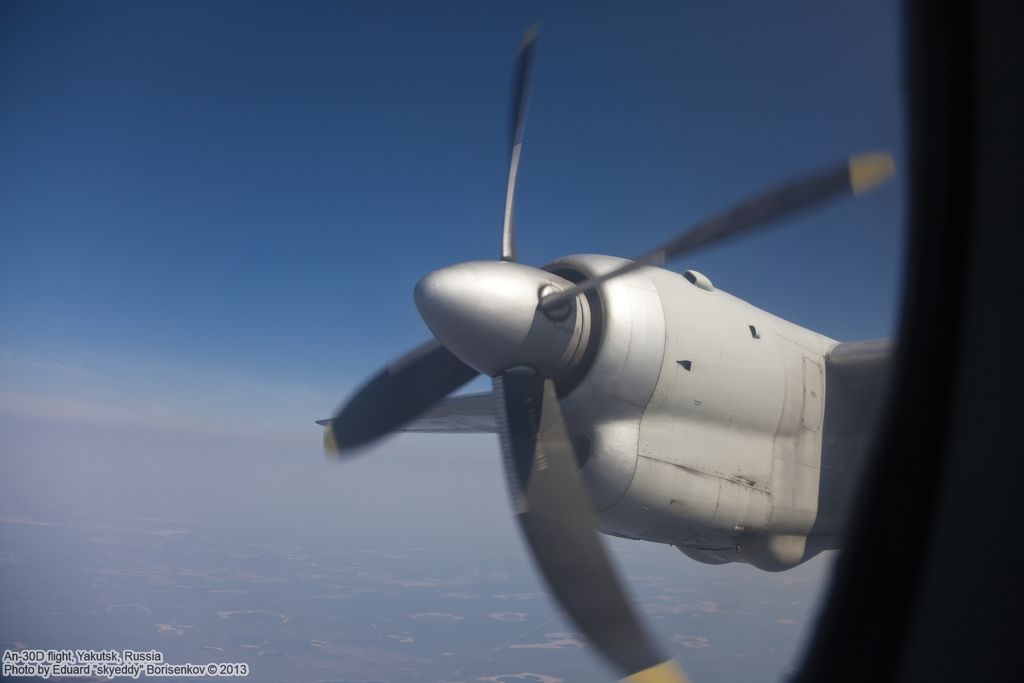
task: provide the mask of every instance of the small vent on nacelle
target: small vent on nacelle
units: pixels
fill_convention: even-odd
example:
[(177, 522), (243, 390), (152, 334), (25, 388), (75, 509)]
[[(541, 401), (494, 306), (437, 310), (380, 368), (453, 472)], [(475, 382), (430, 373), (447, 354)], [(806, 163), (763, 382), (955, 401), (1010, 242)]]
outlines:
[(715, 290), (712, 282), (706, 276), (699, 272), (694, 270), (685, 270), (682, 274), (689, 282), (698, 288), (710, 292)]

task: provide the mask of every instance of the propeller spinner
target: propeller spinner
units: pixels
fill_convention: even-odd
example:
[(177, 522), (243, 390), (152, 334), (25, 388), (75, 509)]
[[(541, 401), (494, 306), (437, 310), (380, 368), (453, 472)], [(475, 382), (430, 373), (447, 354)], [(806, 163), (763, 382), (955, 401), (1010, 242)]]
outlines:
[(526, 112), (527, 91), (537, 32), (535, 27), (526, 32), (517, 59), (513, 85), (511, 153), (502, 236), (501, 261), (479, 261), (453, 265), (428, 274), (417, 284), (414, 297), (417, 309), (435, 337), (382, 370), (352, 396), (334, 418), (325, 422), (325, 450), (334, 455), (348, 455), (418, 416), (480, 373), (492, 376), (503, 457), (515, 513), (536, 564), (554, 597), (601, 654), (631, 681), (651, 683), (688, 681), (681, 669), (658, 650), (634, 612), (595, 526), (595, 515), (583, 483), (555, 388), (555, 379), (578, 362), (586, 348), (588, 304), (583, 294), (611, 279), (646, 265), (661, 264), (699, 247), (763, 227), (780, 218), (832, 198), (868, 189), (892, 175), (892, 159), (887, 153), (870, 153), (759, 195), (689, 229), (671, 241), (606, 274), (575, 284), (540, 269), (515, 263), (513, 206)]
[(559, 308), (556, 315), (550, 315), (539, 309), (537, 303), (540, 296), (561, 292), (573, 286), (571, 282), (543, 270), (513, 262), (499, 261), (478, 261), (453, 265), (428, 274), (416, 286), (414, 297), (417, 309), (435, 338), (459, 358), (479, 372), (492, 377), (515, 365), (527, 365), (535, 368), (545, 376), (554, 377), (578, 360), (585, 349), (585, 318), (588, 313), (586, 298), (574, 298)]

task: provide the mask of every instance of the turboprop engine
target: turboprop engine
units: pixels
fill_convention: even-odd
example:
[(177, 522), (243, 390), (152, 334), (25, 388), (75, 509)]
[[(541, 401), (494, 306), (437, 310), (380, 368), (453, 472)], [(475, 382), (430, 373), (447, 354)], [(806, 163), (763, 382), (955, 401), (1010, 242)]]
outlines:
[(540, 269), (516, 263), (513, 211), (536, 29), (525, 35), (515, 67), (509, 169), (499, 261), (462, 263), (427, 274), (415, 289), (416, 306), (435, 337), (393, 362), (364, 384), (330, 420), (325, 420), (324, 450), (343, 458), (426, 413), (480, 373), (491, 376), (497, 425), (514, 512), (539, 570), (561, 606), (599, 652), (624, 675), (643, 681), (686, 681), (686, 677), (649, 636), (633, 610), (596, 530), (679, 545), (686, 552), (718, 559), (744, 559), (768, 568), (788, 566), (807, 556), (806, 538), (815, 519), (815, 420), (820, 421), (820, 358), (828, 341), (719, 292), (698, 272), (679, 275), (655, 267), (694, 249), (761, 228), (789, 214), (849, 193), (859, 194), (892, 175), (892, 160), (885, 152), (860, 155), (747, 200), (688, 229), (670, 241), (630, 261), (594, 256), (569, 257)]

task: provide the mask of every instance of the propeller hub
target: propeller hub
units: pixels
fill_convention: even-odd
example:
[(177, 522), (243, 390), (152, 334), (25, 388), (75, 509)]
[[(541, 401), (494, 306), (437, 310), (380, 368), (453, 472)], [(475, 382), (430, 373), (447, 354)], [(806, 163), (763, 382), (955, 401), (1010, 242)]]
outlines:
[(585, 297), (578, 297), (550, 315), (540, 310), (538, 304), (541, 296), (571, 287), (570, 281), (540, 269), (508, 261), (475, 261), (450, 266), (430, 273), (417, 284), (414, 295), (417, 310), (436, 338), (462, 361), (483, 374), (494, 376), (511, 366), (526, 365), (534, 367), (545, 376), (555, 377), (581, 360), (589, 334), (589, 312)]

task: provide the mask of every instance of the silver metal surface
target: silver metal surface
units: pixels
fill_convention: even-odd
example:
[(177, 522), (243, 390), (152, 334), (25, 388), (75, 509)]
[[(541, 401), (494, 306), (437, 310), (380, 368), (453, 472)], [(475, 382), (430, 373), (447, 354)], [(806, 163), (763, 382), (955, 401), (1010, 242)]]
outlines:
[[(580, 474), (600, 515), (599, 522), (601, 530), (626, 533), (630, 530), (615, 526), (605, 512), (624, 496), (632, 481), (636, 467), (640, 420), (656, 385), (661, 369), (665, 343), (665, 323), (662, 307), (648, 269), (641, 269), (607, 282), (598, 289), (602, 314), (601, 339), (595, 356), (585, 376), (577, 387), (562, 400), (562, 411), (571, 434), (576, 441), (586, 440), (589, 444), (589, 454)], [(557, 260), (547, 267), (570, 269), (586, 277), (594, 277), (619, 267), (625, 259), (596, 255), (576, 255)]]
[(430, 273), (417, 284), (414, 295), (416, 306), (433, 335), (462, 361), (482, 373), (491, 377), (514, 365), (530, 365), (546, 376), (555, 377), (582, 357), (586, 336), (586, 299), (576, 299), (564, 319), (554, 320), (543, 314), (537, 306), (541, 289), (548, 286), (560, 289), (570, 286), (569, 281), (542, 270), (513, 262), (478, 261), (458, 264)]
[[(774, 316), (713, 287), (698, 287), (679, 274), (648, 267), (602, 283), (599, 290), (604, 320), (600, 350), (581, 385), (562, 401), (566, 422), (575, 440), (587, 439), (591, 452), (581, 472), (599, 512), (602, 531), (676, 545), (705, 561), (738, 561), (775, 571), (799, 564), (824, 548), (836, 547), (849, 496), (858, 476), (861, 449), (872, 425), (849, 401), (877, 399), (875, 377), (884, 376), (885, 347), (877, 343), (837, 345), (833, 340)], [(622, 260), (577, 255), (556, 262), (589, 278), (614, 269)], [(844, 398), (842, 382), (857, 387)], [(823, 374), (827, 353), (830, 357), (829, 376)]]

